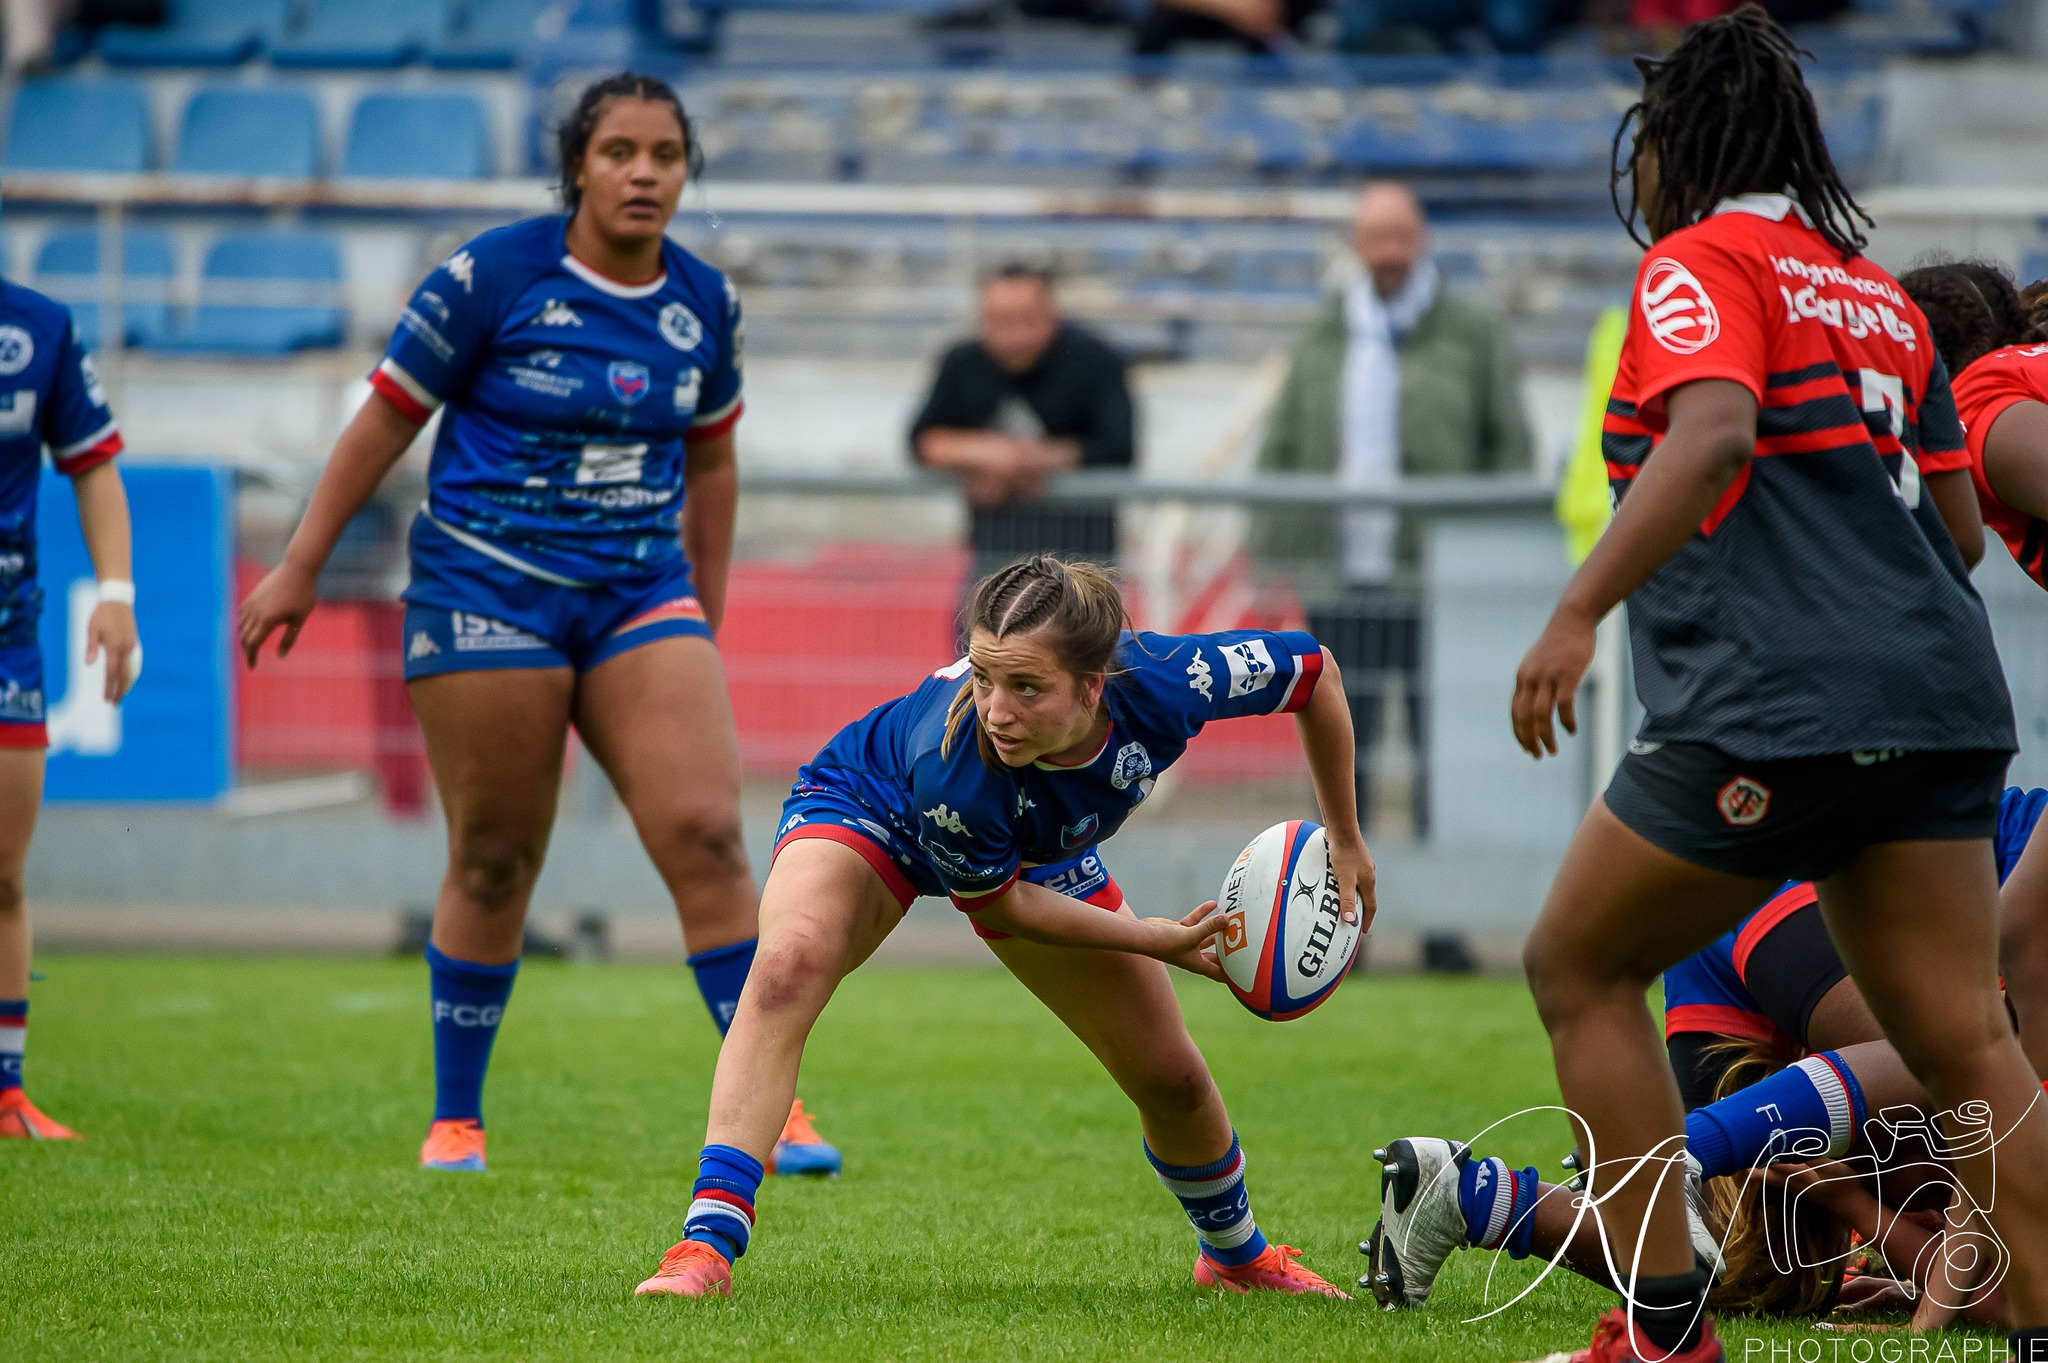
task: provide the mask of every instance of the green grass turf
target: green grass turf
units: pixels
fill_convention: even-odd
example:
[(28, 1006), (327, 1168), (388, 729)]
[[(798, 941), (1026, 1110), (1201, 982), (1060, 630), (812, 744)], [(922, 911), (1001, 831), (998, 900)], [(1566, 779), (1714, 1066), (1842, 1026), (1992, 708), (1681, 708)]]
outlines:
[[(9, 1359), (576, 1358), (797, 1359), (1519, 1360), (1579, 1341), (1611, 1299), (1561, 1271), (1508, 1313), (1478, 1325), (1491, 1255), (1459, 1255), (1428, 1310), (1387, 1315), (1352, 1302), (1211, 1296), (1191, 1285), (1192, 1235), (1143, 1162), (1133, 1113), (1087, 1053), (998, 970), (864, 971), (847, 983), (820, 1025), (806, 1062), (802, 1093), (848, 1158), (842, 1181), (769, 1180), (734, 1302), (640, 1301), (629, 1294), (678, 1234), (701, 1134), (716, 1041), (685, 970), (533, 964), (521, 974), (487, 1092), (492, 1170), (483, 1176), (422, 1173), (413, 1166), (432, 1100), (423, 967), (416, 962), (49, 958), (35, 989), (28, 1077), (37, 1102), (90, 1137), (83, 1145), (0, 1143), (0, 1353)], [(1468, 1135), (1518, 1109), (1555, 1100), (1547, 1048), (1523, 988), (1512, 981), (1359, 978), (1313, 1017), (1280, 1026), (1250, 1018), (1222, 990), (1188, 980), (1182, 998), (1243, 1134), (1255, 1211), (1270, 1237), (1304, 1248), (1307, 1263), (1349, 1286), (1378, 1201), (1371, 1146), (1399, 1134)], [(1561, 1117), (1540, 1113), (1489, 1137), (1485, 1149), (1553, 1173), (1566, 1139)], [(1532, 1276), (1501, 1258), (1492, 1300), (1502, 1301)], [(1795, 1342), (1805, 1331), (1779, 1325), (1757, 1336)], [(1734, 1341), (1731, 1359), (1771, 1356)]]

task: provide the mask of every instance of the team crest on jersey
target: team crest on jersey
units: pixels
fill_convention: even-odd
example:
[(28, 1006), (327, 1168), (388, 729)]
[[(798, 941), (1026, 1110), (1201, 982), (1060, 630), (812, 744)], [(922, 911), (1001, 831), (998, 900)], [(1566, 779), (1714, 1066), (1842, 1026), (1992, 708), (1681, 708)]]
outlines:
[(1732, 826), (1747, 827), (1759, 823), (1767, 814), (1771, 797), (1769, 789), (1752, 778), (1738, 775), (1722, 787), (1717, 798), (1718, 809), (1725, 821)]
[(1097, 840), (1100, 820), (1098, 814), (1090, 813), (1077, 824), (1063, 826), (1060, 832), (1060, 840), (1063, 851), (1077, 851)]
[(651, 376), (648, 367), (635, 361), (613, 361), (608, 365), (607, 376), (610, 389), (623, 405), (632, 406), (645, 396), (651, 384)]
[(1126, 744), (1118, 751), (1110, 775), (1111, 786), (1120, 791), (1152, 775), (1153, 765), (1148, 753), (1141, 743), (1133, 741)]
[(680, 302), (671, 302), (661, 309), (658, 319), (659, 328), (664, 340), (679, 350), (692, 350), (700, 344), (704, 335), (702, 323), (692, 310)]
[(9, 376), (23, 372), (33, 360), (35, 351), (33, 338), (25, 329), (14, 325), (0, 325), (0, 376)]
[(1641, 310), (1652, 336), (1667, 349), (1682, 356), (1700, 352), (1717, 339), (1721, 326), (1718, 310), (1697, 277), (1679, 261), (1663, 257), (1651, 264), (1644, 276), (1640, 299)]

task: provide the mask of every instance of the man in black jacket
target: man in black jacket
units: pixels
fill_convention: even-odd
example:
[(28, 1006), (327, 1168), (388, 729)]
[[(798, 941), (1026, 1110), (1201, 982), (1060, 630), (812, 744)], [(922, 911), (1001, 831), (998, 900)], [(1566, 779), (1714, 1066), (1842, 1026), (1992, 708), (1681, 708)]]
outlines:
[(949, 348), (910, 435), (913, 456), (926, 466), (959, 476), (973, 512), (970, 537), (976, 577), (1016, 557), (1037, 551), (1111, 562), (1118, 547), (1114, 506), (1037, 503), (1046, 476), (1075, 468), (1131, 468), (1134, 462), (1134, 416), (1122, 359), (1100, 338), (1061, 317), (1044, 273), (1016, 264), (994, 274), (981, 286), (978, 337)]

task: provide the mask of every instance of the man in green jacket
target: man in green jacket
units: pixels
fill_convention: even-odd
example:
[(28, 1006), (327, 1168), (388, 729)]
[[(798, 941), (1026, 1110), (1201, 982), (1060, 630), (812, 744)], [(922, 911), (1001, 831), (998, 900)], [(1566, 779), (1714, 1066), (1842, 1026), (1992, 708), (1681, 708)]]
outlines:
[[(1506, 317), (1480, 301), (1454, 296), (1440, 284), (1420, 203), (1404, 185), (1378, 181), (1365, 187), (1358, 200), (1352, 243), (1361, 267), (1354, 279), (1328, 297), (1295, 347), (1287, 379), (1275, 401), (1258, 463), (1263, 471), (1333, 475), (1353, 487), (1389, 487), (1413, 477), (1529, 472), (1534, 454)], [(1418, 527), (1392, 512), (1269, 508), (1254, 518), (1253, 545), (1263, 570), (1291, 578), (1309, 611), (1311, 628), (1342, 666), (1359, 743), (1360, 811), (1370, 810), (1370, 758), (1379, 738), (1385, 694), (1393, 677), (1401, 677), (1415, 750), (1414, 824), (1426, 832), (1424, 721)]]

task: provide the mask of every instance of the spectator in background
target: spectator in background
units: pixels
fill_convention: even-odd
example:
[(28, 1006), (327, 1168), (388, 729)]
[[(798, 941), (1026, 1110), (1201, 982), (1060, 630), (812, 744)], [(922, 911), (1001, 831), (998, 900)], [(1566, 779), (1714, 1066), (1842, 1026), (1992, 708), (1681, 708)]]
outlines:
[(1133, 40), (1133, 54), (1140, 57), (1165, 55), (1181, 42), (1230, 41), (1254, 54), (1269, 54), (1284, 50), (1300, 39), (1307, 21), (1324, 6), (1324, 0), (1153, 0), (1137, 23)]
[[(1352, 243), (1361, 267), (1349, 283), (1326, 300), (1295, 347), (1286, 381), (1275, 401), (1259, 460), (1262, 470), (1330, 475), (1357, 487), (1390, 487), (1412, 477), (1521, 473), (1532, 468), (1532, 444), (1506, 318), (1484, 303), (1452, 296), (1441, 284), (1420, 202), (1406, 186), (1383, 181), (1366, 186), (1358, 199)], [(1310, 630), (1331, 650), (1344, 674), (1359, 750), (1360, 809), (1370, 809), (1370, 774), (1389, 680), (1401, 677), (1415, 756), (1414, 810), (1417, 833), (1427, 830), (1425, 719), (1420, 608), (1414, 579), (1420, 556), (1417, 528), (1389, 510), (1265, 511), (1255, 519), (1254, 543), (1263, 565), (1291, 572), (1309, 608)]]
[(1497, 51), (1509, 54), (1534, 54), (1559, 18), (1563, 0), (1337, 0), (1339, 50), (1356, 53), (1425, 54), (1453, 50), (1458, 29), (1479, 26)]
[(1078, 468), (1132, 468), (1135, 454), (1133, 410), (1122, 359), (1105, 341), (1061, 316), (1045, 272), (1010, 264), (983, 282), (979, 299), (979, 335), (951, 347), (941, 359), (932, 389), (909, 434), (913, 456), (922, 465), (957, 475), (970, 502), (973, 581), (1014, 558), (1038, 552), (1113, 562), (1117, 544), (1115, 506), (1035, 503), (1048, 475)]

